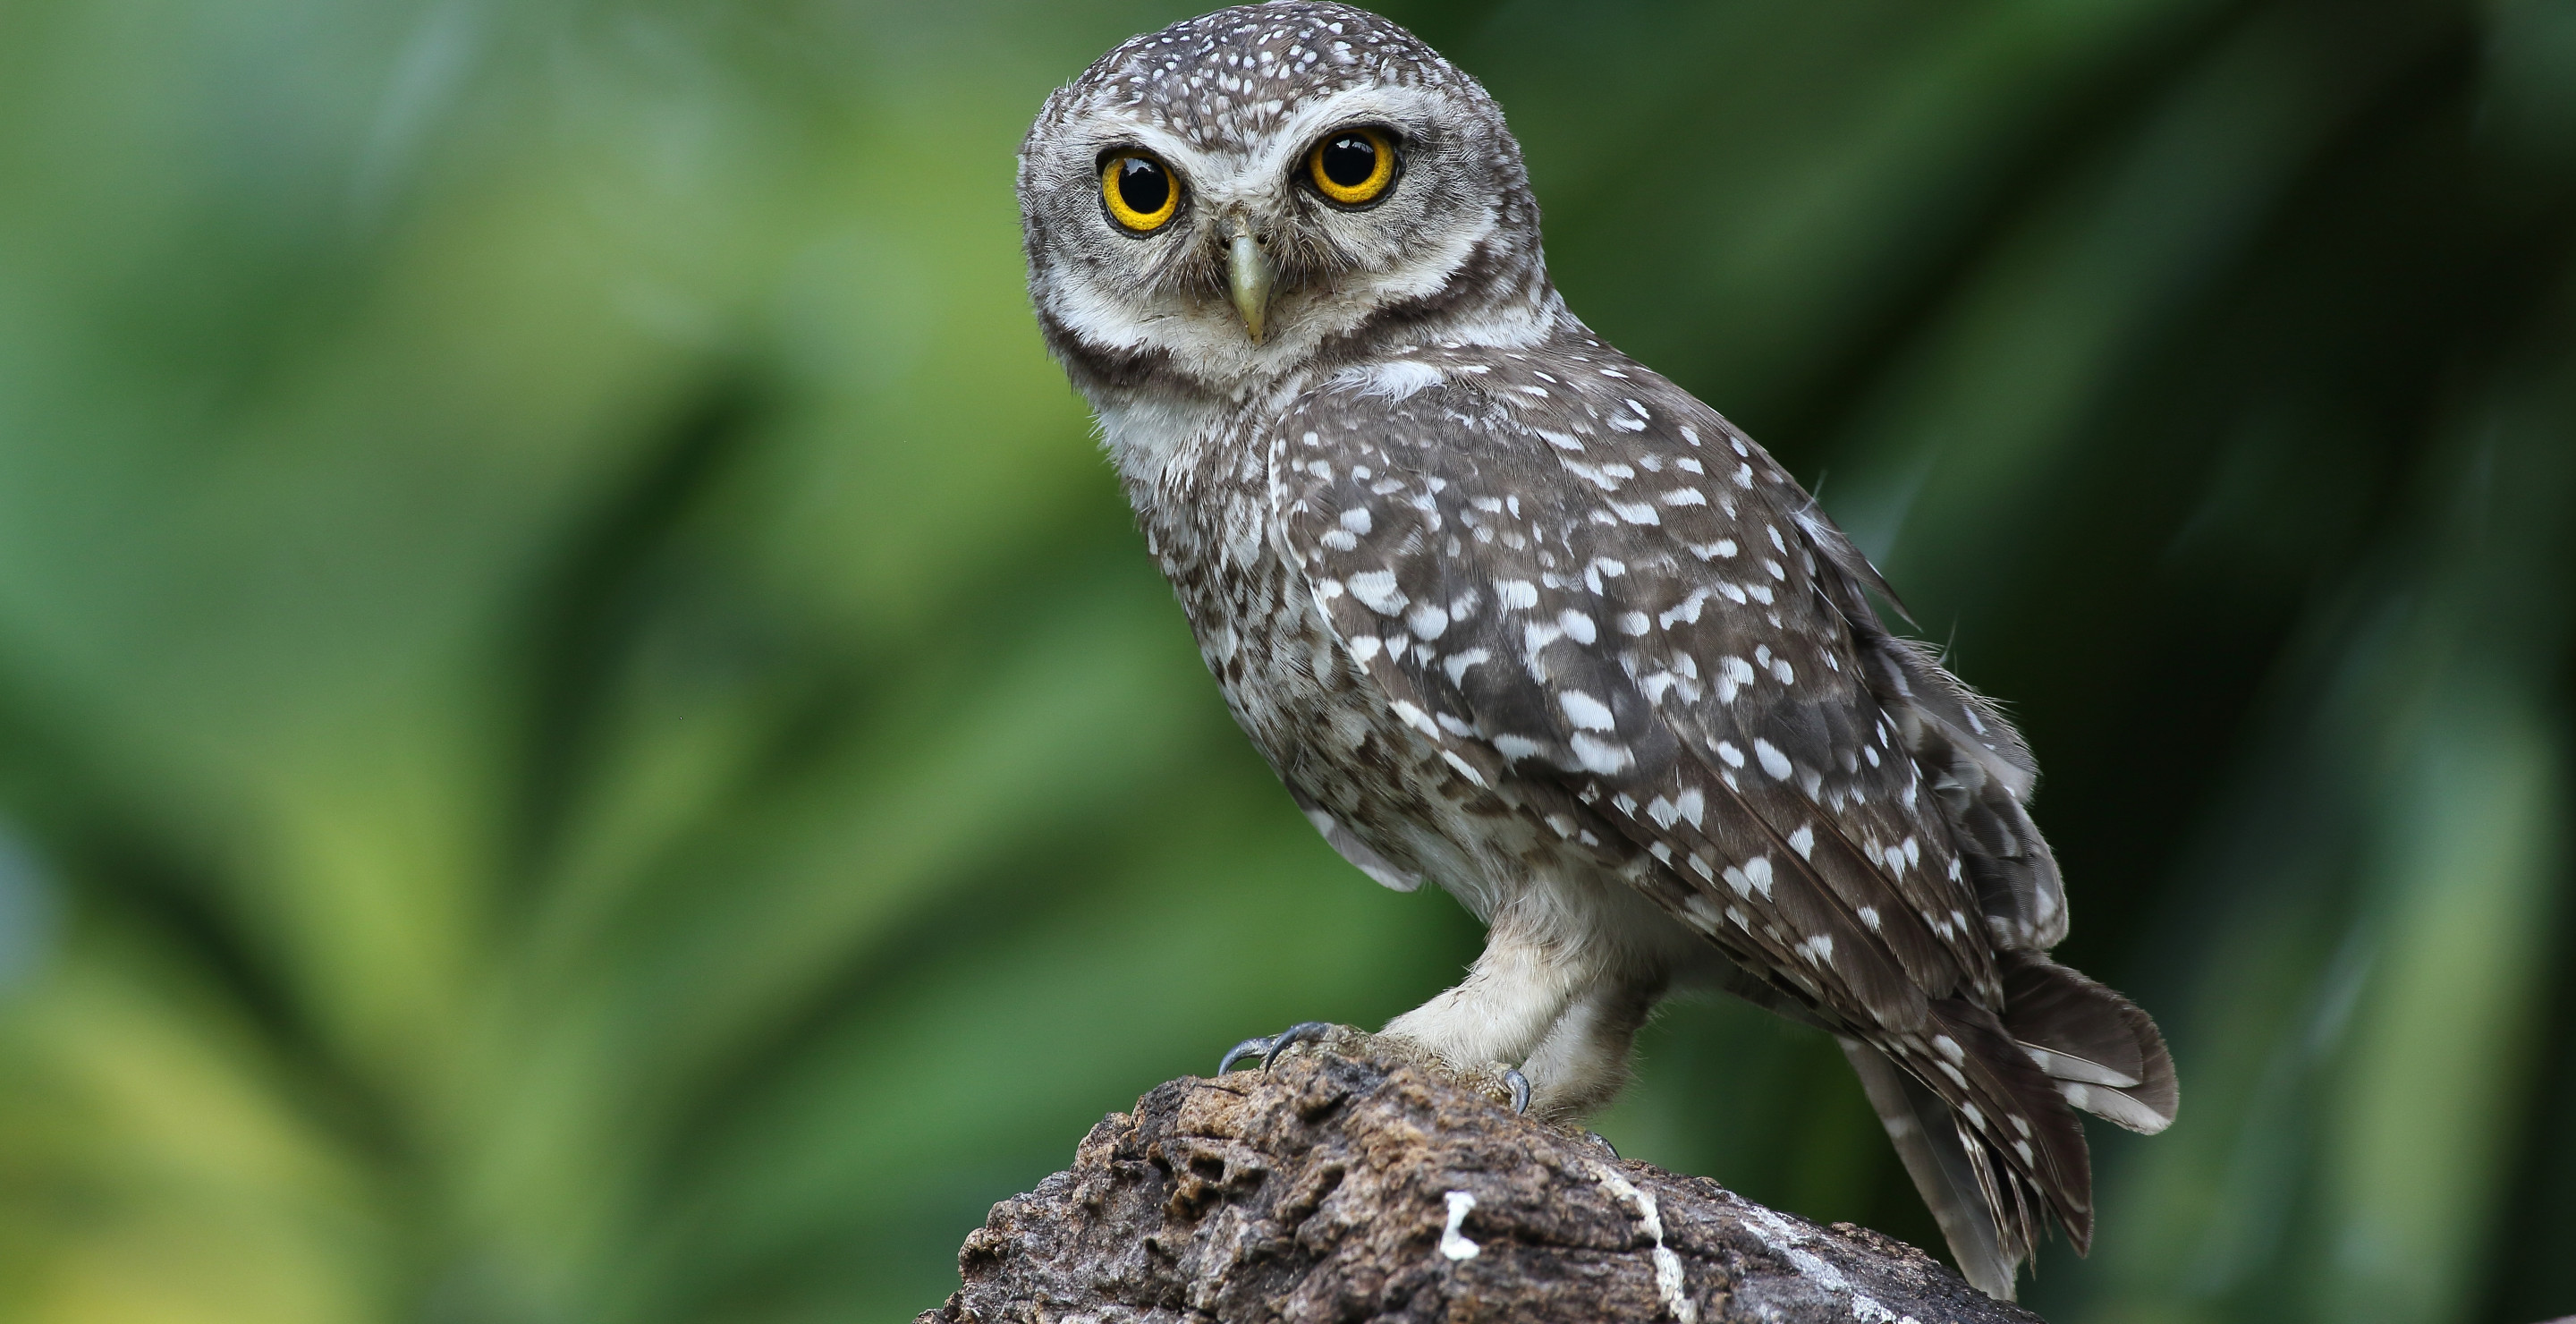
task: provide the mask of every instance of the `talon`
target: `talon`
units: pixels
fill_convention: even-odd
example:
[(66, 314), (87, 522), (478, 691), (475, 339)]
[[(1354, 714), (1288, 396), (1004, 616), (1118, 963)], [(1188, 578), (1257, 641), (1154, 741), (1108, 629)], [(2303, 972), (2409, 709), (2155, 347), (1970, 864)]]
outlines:
[(1222, 1077), (1229, 1072), (1235, 1062), (1241, 1059), (1262, 1054), (1266, 1065), (1266, 1056), (1272, 1049), (1273, 1039), (1269, 1037), (1253, 1037), (1240, 1042), (1227, 1051), (1221, 1059), (1215, 1075)]
[(1266, 1073), (1274, 1060), (1288, 1049), (1298, 1043), (1318, 1041), (1334, 1028), (1330, 1022), (1303, 1022), (1291, 1026), (1273, 1038), (1262, 1054), (1262, 1067)]
[(1512, 1112), (1516, 1115), (1525, 1115), (1531, 1098), (1531, 1084), (1518, 1068), (1505, 1068), (1503, 1078), (1511, 1093), (1510, 1104)]
[(1588, 1132), (1589, 1138), (1607, 1150), (1615, 1160), (1621, 1157), (1614, 1144), (1606, 1137), (1597, 1132)]

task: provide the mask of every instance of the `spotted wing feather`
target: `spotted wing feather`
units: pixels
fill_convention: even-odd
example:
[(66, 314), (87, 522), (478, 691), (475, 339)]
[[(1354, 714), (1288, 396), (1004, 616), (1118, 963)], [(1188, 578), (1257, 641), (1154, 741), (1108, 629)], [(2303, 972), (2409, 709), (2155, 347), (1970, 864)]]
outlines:
[(2052, 852), (2024, 808), (2037, 785), (2038, 767), (2018, 733), (1996, 708), (1943, 669), (1929, 647), (1888, 633), (1869, 604), (1872, 592), (1896, 606), (1896, 597), (1874, 566), (1809, 500), (1790, 516), (1817, 559), (1817, 586), (1852, 631), (1863, 667), (1899, 724), (1905, 747), (1930, 777), (1986, 920), (2000, 946), (2043, 951), (2063, 940), (2069, 924), (2062, 883)]

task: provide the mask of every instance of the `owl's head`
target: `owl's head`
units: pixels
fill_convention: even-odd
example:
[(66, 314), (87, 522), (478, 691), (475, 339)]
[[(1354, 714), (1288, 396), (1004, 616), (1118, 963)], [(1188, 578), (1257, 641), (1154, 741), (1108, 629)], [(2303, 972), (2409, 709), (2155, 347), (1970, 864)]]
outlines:
[(1536, 209), (1518, 147), (1490, 95), (1411, 33), (1370, 13), (1338, 4), (1272, 3), (1221, 10), (1121, 44), (1049, 99), (1021, 150), (1018, 182), (1033, 298), (1050, 344), (1094, 400), (1123, 388), (1151, 387), (1228, 395), (1301, 367), (1364, 358), (1388, 343), (1436, 339), (1512, 344), (1536, 339), (1560, 309), (1544, 273)]

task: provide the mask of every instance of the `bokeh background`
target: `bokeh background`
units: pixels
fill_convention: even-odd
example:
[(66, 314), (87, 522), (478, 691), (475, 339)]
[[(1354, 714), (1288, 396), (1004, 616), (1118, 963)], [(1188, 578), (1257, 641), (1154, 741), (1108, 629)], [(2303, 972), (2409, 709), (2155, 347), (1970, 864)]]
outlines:
[[(0, 1317), (57, 1324), (525, 1324), (904, 1319), (951, 1289), (954, 1247), (990, 1204), (1061, 1165), (1092, 1122), (1245, 1035), (1310, 1017), (1376, 1024), (1456, 978), (1478, 935), (1447, 898), (1382, 892), (1327, 851), (1232, 728), (1023, 304), (1011, 153), (1042, 95), (1116, 40), (1192, 12), (1143, 0), (902, 6), (858, 0), (12, 0), (0, 6)], [(2134, 993), (2169, 1031), (2185, 1085), (2180, 1124), (2152, 1141), (2096, 1126), (2101, 1237), (2089, 1261), (2053, 1248), (2028, 1296), (2060, 1321), (2497, 1321), (2576, 1313), (2576, 908), (2569, 905), (2576, 554), (2576, 5), (2564, 0), (1762, 0), (1423, 4), (1392, 9), (1496, 90), (1527, 147), (1561, 288), (1593, 325), (1763, 437), (1881, 563), (1958, 669), (2015, 710), (2051, 773), (2038, 807), (2074, 889), (2069, 961)], [(1601, 1125), (1626, 1150), (1800, 1212), (1938, 1242), (1831, 1045), (1739, 1007), (1676, 1007), (1644, 1039), (1641, 1083)]]

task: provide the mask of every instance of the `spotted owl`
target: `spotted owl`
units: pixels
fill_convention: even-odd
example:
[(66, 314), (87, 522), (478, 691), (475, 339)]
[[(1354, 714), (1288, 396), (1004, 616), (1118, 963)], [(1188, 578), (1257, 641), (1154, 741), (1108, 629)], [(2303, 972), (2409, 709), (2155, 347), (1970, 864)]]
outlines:
[(1719, 413), (1603, 342), (1569, 311), (1545, 270), (1537, 204), (1499, 107), (1481, 86), (1400, 26), (1340, 4), (1274, 3), (1223, 10), (1120, 44), (1047, 101), (1020, 153), (1018, 178), (1032, 299), (1047, 344), (1096, 413), (1123, 486), (1233, 713), (1310, 821), (1360, 871), (1398, 890), (1434, 881), (1485, 922), (1488, 943), (1462, 983), (1387, 1024), (1381, 1038), (1461, 1071), (1502, 1064), (1541, 1117), (1580, 1117), (1620, 1088), (1633, 1035), (1658, 1000), (1681, 990), (1724, 990), (1836, 1035), (1969, 1280), (2001, 1298), (2052, 1221), (2082, 1250), (2092, 1231), (2088, 1151), (2075, 1109), (2148, 1133), (2175, 1116), (2176, 1078), (2157, 1028), (2123, 996), (2048, 958), (2069, 924), (2057, 863), (2026, 811), (2037, 766), (2008, 721), (1876, 614), (1889, 586), (1786, 471)]

